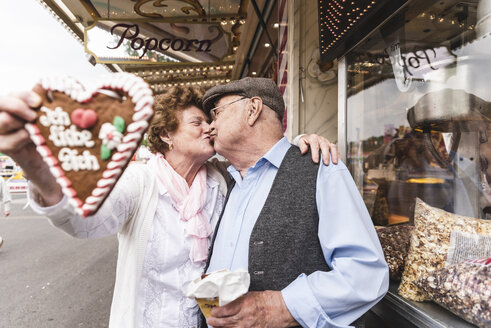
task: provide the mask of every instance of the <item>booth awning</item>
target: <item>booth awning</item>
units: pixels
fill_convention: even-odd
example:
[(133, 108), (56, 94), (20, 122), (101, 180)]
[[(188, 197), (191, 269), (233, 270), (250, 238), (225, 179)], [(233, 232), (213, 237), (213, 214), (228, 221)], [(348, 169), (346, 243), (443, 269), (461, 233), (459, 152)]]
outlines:
[(174, 0), (170, 1), (140, 0), (40, 0), (69, 31), (84, 44), (88, 59), (93, 64), (103, 64), (113, 71), (122, 71), (131, 72), (145, 79), (157, 94), (174, 85), (202, 85), (206, 87), (230, 81), (235, 65), (237, 52), (243, 27), (246, 22), (249, 0)]

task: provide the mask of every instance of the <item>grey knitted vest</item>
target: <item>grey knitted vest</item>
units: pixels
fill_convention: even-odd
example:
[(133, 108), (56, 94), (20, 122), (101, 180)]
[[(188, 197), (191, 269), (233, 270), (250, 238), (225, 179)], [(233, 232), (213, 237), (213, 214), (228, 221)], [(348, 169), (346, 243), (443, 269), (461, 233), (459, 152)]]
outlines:
[(326, 271), (330, 270), (325, 261), (318, 237), (318, 224), (319, 220), (316, 202), (316, 184), (318, 168), (318, 164), (313, 163), (310, 154), (302, 156), (297, 147), (290, 147), (281, 164), (262, 210), (257, 220), (250, 237), (249, 248), (249, 271), (251, 275), (250, 291), (275, 290), (281, 290), (293, 281), (302, 273), (309, 274), (317, 270)]

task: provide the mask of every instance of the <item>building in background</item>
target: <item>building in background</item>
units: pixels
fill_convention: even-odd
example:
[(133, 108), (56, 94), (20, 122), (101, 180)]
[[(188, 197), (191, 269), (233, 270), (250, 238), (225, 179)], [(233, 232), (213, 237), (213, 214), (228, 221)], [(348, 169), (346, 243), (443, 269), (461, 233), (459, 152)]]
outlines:
[(9, 157), (0, 153), (0, 175), (6, 182), (10, 192), (13, 193), (25, 193), (27, 190), (27, 181), (23, 174), (21, 167), (19, 166)]

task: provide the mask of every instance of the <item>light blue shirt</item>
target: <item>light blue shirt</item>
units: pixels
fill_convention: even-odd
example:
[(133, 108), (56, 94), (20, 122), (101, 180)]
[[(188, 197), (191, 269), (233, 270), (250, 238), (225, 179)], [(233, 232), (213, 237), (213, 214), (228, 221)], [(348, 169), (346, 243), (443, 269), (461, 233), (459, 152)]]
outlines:
[[(388, 288), (388, 268), (378, 239), (368, 212), (359, 192), (346, 166), (341, 162), (337, 165), (319, 165), (316, 193), (316, 199), (319, 216), (319, 228), (318, 235), (326, 262), (332, 270), (328, 272), (317, 271), (309, 275), (301, 274), (285, 288), (281, 291), (285, 303), (292, 316), (304, 327), (346, 327), (377, 303), (385, 294)], [(236, 183), (230, 194), (217, 234), (208, 272), (224, 269), (235, 270), (241, 268), (248, 270), (249, 239), (253, 228), (268, 195), (281, 162), (291, 145), (286, 138), (283, 138), (249, 169), (243, 180), (238, 170), (231, 165), (228, 170)]]

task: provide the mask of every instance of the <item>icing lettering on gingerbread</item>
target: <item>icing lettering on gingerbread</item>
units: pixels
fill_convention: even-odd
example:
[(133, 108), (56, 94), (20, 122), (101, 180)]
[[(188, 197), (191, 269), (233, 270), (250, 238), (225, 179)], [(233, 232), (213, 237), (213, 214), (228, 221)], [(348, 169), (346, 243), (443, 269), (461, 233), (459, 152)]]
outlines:
[(66, 148), (62, 148), (59, 153), (58, 158), (61, 163), (61, 167), (66, 171), (70, 171), (89, 170), (99, 170), (100, 168), (97, 158), (93, 155), (87, 150), (84, 150), (80, 155), (77, 150)]
[(71, 125), (69, 129), (67, 129), (63, 126), (55, 125), (50, 126), (50, 132), (49, 139), (58, 147), (87, 147), (89, 148), (94, 147), (95, 143), (92, 139), (92, 135), (90, 131), (86, 130), (78, 131), (74, 125)]
[(40, 110), (46, 114), (46, 115), (40, 117), (39, 119), (41, 124), (44, 126), (58, 125), (62, 125), (67, 126), (71, 124), (70, 117), (69, 119), (68, 113), (64, 112), (62, 108), (61, 107), (57, 107), (53, 110), (50, 109), (44, 106), (42, 106)]
[[(69, 115), (61, 107), (57, 107), (53, 110), (42, 105), (41, 110), (45, 115), (40, 116), (39, 120), (42, 125), (48, 127), (50, 131), (48, 138), (58, 147), (85, 147), (89, 148), (94, 147), (95, 142), (92, 138), (92, 133), (87, 130), (83, 130), (79, 131), (76, 126), (72, 124)], [(66, 171), (93, 170), (99, 170), (100, 168), (97, 157), (93, 155), (86, 149), (80, 155), (78, 150), (67, 148), (61, 148), (58, 158), (61, 163), (61, 167)]]

